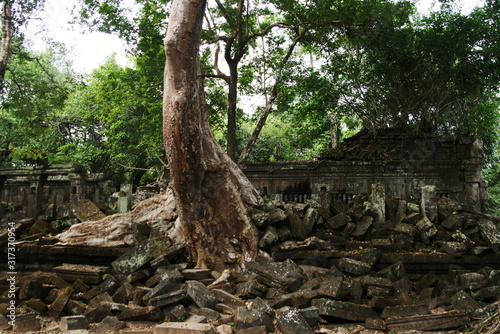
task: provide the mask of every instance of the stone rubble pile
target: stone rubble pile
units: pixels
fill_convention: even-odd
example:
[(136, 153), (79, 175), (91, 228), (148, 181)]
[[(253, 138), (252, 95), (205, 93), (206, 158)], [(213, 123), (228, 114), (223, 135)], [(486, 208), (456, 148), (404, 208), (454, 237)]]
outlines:
[[(249, 215), (260, 231), (259, 247), (262, 255), (239, 272), (220, 272), (190, 268), (185, 261), (183, 243), (173, 243), (169, 237), (148, 234), (147, 229), (141, 229), (142, 241), (108, 266), (64, 264), (54, 268), (52, 273), (38, 272), (21, 278), (17, 291), (19, 312), (14, 331), (88, 330), (92, 332), (155, 333), (291, 333), (337, 333), (336, 329), (360, 324), (368, 330), (383, 332), (427, 331), (464, 329), (478, 319), (498, 319), (500, 292), (500, 222), (498, 218), (465, 210), (460, 205), (446, 198), (436, 199), (434, 187), (424, 187), (419, 203), (386, 199), (383, 187), (374, 184), (371, 195), (357, 195), (350, 203), (322, 198), (301, 203), (266, 202), (263, 208), (249, 210)], [(8, 303), (0, 303), (0, 314), (7, 315)], [(151, 326), (146, 329), (133, 329), (137, 322)], [(9, 330), (4, 318), (0, 317), (0, 329)], [(421, 272), (426, 264), (434, 266), (435, 270)]]

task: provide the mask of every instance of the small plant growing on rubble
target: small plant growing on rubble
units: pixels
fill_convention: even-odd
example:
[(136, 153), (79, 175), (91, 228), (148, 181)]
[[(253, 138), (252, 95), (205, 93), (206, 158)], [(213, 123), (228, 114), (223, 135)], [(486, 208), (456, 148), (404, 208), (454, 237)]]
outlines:
[(71, 226), (72, 225), (71, 221), (67, 220), (63, 220), (65, 221), (57, 221), (56, 226), (60, 229), (64, 229)]
[(15, 210), (15, 206), (12, 203), (8, 202), (1, 202), (0, 204), (3, 206), (6, 211), (13, 211)]
[(182, 316), (178, 318), (178, 322), (184, 322), (186, 319), (186, 317), (184, 316)]

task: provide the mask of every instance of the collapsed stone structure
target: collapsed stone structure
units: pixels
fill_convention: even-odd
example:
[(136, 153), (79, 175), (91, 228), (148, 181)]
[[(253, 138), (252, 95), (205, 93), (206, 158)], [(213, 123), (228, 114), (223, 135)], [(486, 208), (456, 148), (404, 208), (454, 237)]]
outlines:
[[(245, 271), (234, 273), (190, 268), (185, 262), (182, 242), (172, 236), (177, 217), (174, 202), (164, 207), (165, 199), (149, 199), (151, 205), (139, 206), (128, 217), (120, 238), (133, 241), (134, 247), (104, 248), (97, 253), (92, 236), (77, 232), (98, 229), (121, 215), (110, 216), (100, 220), (79, 223), (54, 238), (46, 233), (32, 234), (38, 231), (33, 220), (17, 223), (18, 232), (28, 229), (32, 235), (23, 240), (38, 242), (18, 246), (19, 269), (24, 260), (32, 265), (34, 257), (51, 258), (49, 273), (36, 272), (20, 279), (17, 293), (20, 317), (14, 330), (87, 329), (98, 332), (122, 329), (131, 333), (137, 321), (147, 321), (148, 329), (141, 329), (142, 333), (254, 333), (336, 333), (339, 326), (361, 326), (371, 331), (444, 330), (472, 326), (475, 318), (494, 324), (499, 315), (500, 285), (500, 219), (464, 209), (459, 203), (444, 197), (437, 199), (435, 186), (423, 187), (420, 201), (416, 202), (388, 198), (382, 184), (373, 184), (371, 193), (357, 195), (348, 205), (341, 200), (308, 200), (304, 204), (270, 200), (263, 207), (250, 210), (249, 215), (260, 232), (259, 248), (263, 251), (256, 261), (248, 263)], [(162, 209), (161, 219), (140, 219)], [(0, 299), (0, 314), (6, 314), (5, 292)], [(94, 261), (106, 253), (108, 263)], [(35, 317), (37, 313), (47, 320), (41, 322)], [(52, 245), (62, 239), (67, 245)]]
[[(86, 199), (96, 203), (107, 203), (109, 197), (115, 190), (103, 174), (90, 174), (81, 166), (73, 164), (54, 164), (46, 166), (8, 167), (0, 167), (0, 201), (21, 209), (21, 214), (25, 217), (34, 218), (46, 212), (49, 207), (58, 208), (62, 211), (71, 211), (72, 205), (79, 200)], [(60, 216), (65, 215), (60, 211)]]
[[(340, 199), (347, 203), (357, 194), (369, 192), (372, 183), (383, 183), (386, 187), (387, 194), (395, 198), (419, 198), (422, 185), (436, 185), (438, 197), (448, 197), (466, 205), (471, 210), (482, 211), (487, 201), (486, 186), (480, 175), (485, 161), (481, 141), (473, 138), (458, 138), (431, 136), (417, 136), (393, 129), (384, 131), (375, 136), (363, 132), (347, 140), (338, 148), (329, 152), (318, 160), (310, 161), (276, 162), (247, 164), (243, 171), (254, 185), (262, 194), (279, 200), (301, 202), (311, 198), (328, 197), (334, 199)], [(108, 199), (116, 190), (102, 174), (87, 174), (81, 166), (73, 165), (52, 165), (48, 166), (13, 168), (0, 167), (0, 202), (5, 202), (26, 208), (25, 216), (33, 218), (45, 212), (50, 205), (71, 207), (78, 199), (87, 199), (97, 203), (108, 203)], [(132, 195), (131, 186), (121, 188), (124, 197)], [(122, 198), (127, 204), (131, 199)]]
[(326, 153), (317, 161), (258, 163), (245, 166), (245, 173), (260, 192), (280, 200), (302, 202), (310, 198), (326, 196), (348, 202), (357, 194), (370, 192), (371, 185), (375, 183), (384, 183), (388, 195), (397, 199), (419, 198), (421, 186), (435, 184), (438, 197), (447, 197), (467, 205), (470, 210), (482, 211), (487, 201), (486, 184), (481, 178), (481, 172), (485, 163), (481, 140), (473, 138), (463, 138), (455, 139), (450, 137), (414, 135), (395, 129), (382, 131), (376, 136), (370, 133), (362, 132), (348, 139), (337, 148)]
[[(470, 325), (478, 329), (498, 324), (500, 292), (500, 219), (477, 212), (484, 202), (480, 170), (484, 162), (478, 141), (452, 141), (399, 136), (379, 139), (384, 149), (367, 149), (376, 139), (362, 136), (355, 141), (347, 143), (343, 151), (330, 152), (329, 159), (267, 169), (271, 165), (247, 166), (247, 174), (268, 199), (263, 207), (251, 209), (248, 214), (259, 230), (261, 256), (238, 273), (193, 269), (185, 262), (182, 241), (176, 238), (176, 209), (169, 190), (137, 206), (131, 213), (104, 217), (106, 209), (69, 194), (76, 220), (59, 214), (66, 211), (41, 207), (43, 215), (15, 222), (20, 242), (16, 250), (18, 270), (27, 274), (20, 278), (16, 293), (19, 312), (15, 330), (50, 331), (80, 329), (95, 332), (117, 331), (135, 333), (134, 327), (144, 324), (141, 333), (334, 333), (349, 327), (378, 333), (393, 331), (462, 329)], [(6, 279), (0, 279), (0, 314), (5, 315), (8, 304)], [(0, 315), (0, 330), (10, 330), (3, 319)], [(69, 230), (61, 221), (75, 223)], [(4, 249), (5, 235), (0, 235), (0, 243)], [(12, 181), (4, 180), (4, 189)], [(381, 155), (389, 149), (391, 156)], [(338, 154), (348, 154), (348, 160)], [(295, 166), (314, 166), (307, 169)], [(412, 154), (408, 147), (416, 147)]]

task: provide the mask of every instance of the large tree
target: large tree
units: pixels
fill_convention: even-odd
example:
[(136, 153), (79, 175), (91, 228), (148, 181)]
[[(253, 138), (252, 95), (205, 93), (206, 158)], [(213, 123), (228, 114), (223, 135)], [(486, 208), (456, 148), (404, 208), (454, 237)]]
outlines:
[(204, 12), (206, 4), (206, 0), (174, 0), (165, 41), (166, 61), (164, 84), (164, 119), (163, 123), (165, 147), (170, 168), (170, 175), (179, 213), (180, 230), (185, 240), (190, 260), (200, 268), (222, 269), (226, 267), (240, 267), (257, 255), (257, 231), (246, 214), (247, 205), (259, 205), (262, 201), (251, 184), (241, 171), (222, 149), (213, 136), (210, 129), (207, 116), (203, 80), (201, 74), (199, 52)]

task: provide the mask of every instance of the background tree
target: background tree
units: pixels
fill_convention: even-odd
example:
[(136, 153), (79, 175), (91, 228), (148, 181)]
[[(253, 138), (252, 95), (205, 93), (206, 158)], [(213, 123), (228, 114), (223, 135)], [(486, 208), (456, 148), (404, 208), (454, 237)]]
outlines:
[(42, 8), (45, 3), (45, 0), (21, 0), (17, 1), (7, 0), (2, 0), (0, 3), (1, 10), (0, 17), (1, 29), (2, 33), (0, 49), (0, 91), (3, 90), (5, 74), (8, 68), (8, 64), (9, 58), (12, 52), (12, 43), (18, 43), (22, 44), (24, 37), (20, 29), (21, 27), (26, 25), (29, 19), (33, 19), (34, 13)]
[(160, 175), (165, 163), (161, 132), (161, 98), (156, 94), (150, 95), (152, 90), (144, 78), (142, 69), (121, 68), (112, 57), (103, 65), (94, 71), (88, 80), (87, 85), (71, 95), (64, 109), (66, 144), (59, 149), (66, 157), (83, 165), (91, 172), (104, 172), (111, 176), (118, 183), (126, 183), (141, 184), (148, 180), (140, 181), (147, 172), (154, 172)]
[(9, 62), (9, 69), (5, 77), (5, 90), (1, 93), (0, 112), (0, 147), (2, 151), (0, 164), (15, 164), (43, 162), (44, 161), (58, 159), (57, 148), (64, 143), (64, 137), (60, 131), (60, 116), (66, 100), (71, 93), (80, 87), (78, 78), (72, 70), (71, 65), (66, 59), (64, 48), (48, 50), (43, 53), (31, 53), (18, 44), (16, 44)]

